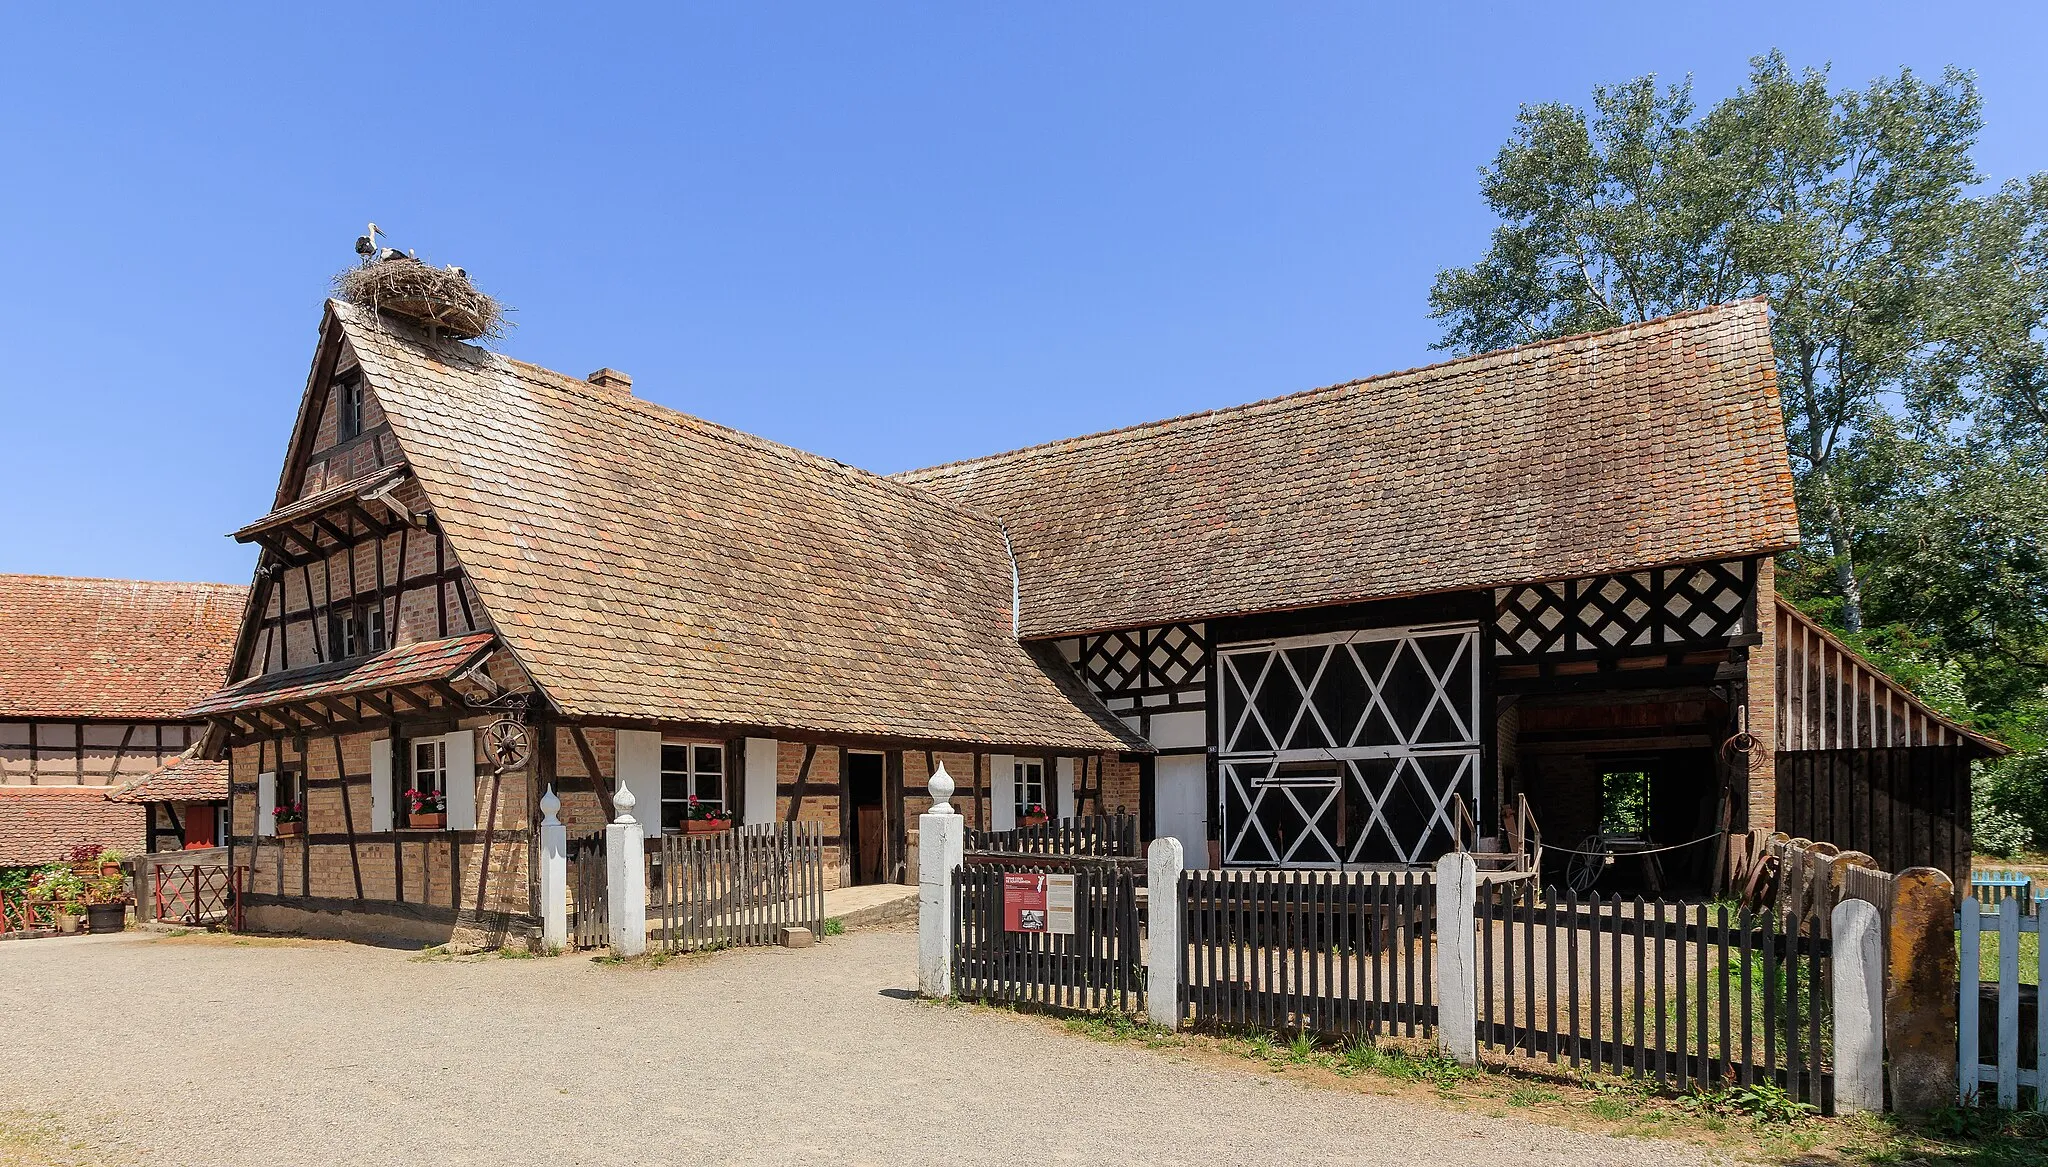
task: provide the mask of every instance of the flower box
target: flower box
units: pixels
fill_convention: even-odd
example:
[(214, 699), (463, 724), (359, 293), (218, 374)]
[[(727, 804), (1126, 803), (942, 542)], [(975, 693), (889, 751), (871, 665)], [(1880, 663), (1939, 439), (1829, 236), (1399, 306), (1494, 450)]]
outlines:
[(1020, 826), (1028, 828), (1042, 826), (1046, 824), (1048, 820), (1047, 816), (1043, 815), (1025, 815), (1020, 822)]
[(304, 832), (304, 823), (300, 821), (283, 821), (275, 824), (275, 832), (278, 837), (294, 837), (301, 836)]
[(730, 819), (722, 820), (694, 819), (685, 821), (686, 833), (693, 835), (719, 833), (727, 831), (733, 826)]
[(446, 812), (408, 813), (407, 818), (407, 825), (409, 829), (422, 830), (438, 830), (445, 829), (446, 823)]

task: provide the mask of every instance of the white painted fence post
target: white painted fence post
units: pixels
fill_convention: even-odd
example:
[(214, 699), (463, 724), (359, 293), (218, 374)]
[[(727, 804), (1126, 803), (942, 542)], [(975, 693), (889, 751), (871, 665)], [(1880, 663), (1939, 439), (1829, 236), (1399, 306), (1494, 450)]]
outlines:
[(1181, 1022), (1180, 979), (1182, 958), (1180, 884), (1185, 865), (1183, 844), (1177, 837), (1165, 836), (1153, 840), (1148, 851), (1147, 913), (1148, 933), (1147, 973), (1147, 1013), (1153, 1024), (1176, 1030)]
[(954, 928), (954, 880), (964, 857), (964, 820), (949, 804), (956, 785), (942, 763), (927, 783), (932, 806), (919, 817), (919, 951), (918, 984), (921, 995), (945, 999), (953, 994), (952, 944)]
[(629, 957), (643, 955), (647, 948), (644, 831), (632, 814), (637, 801), (628, 785), (621, 781), (615, 793), (616, 819), (606, 827), (608, 894), (607, 908), (609, 945), (612, 955)]
[(568, 946), (567, 910), (567, 850), (566, 827), (557, 817), (561, 802), (550, 784), (539, 803), (544, 817), (540, 829), (540, 886), (543, 947), (551, 953), (566, 950)]
[(1884, 948), (1882, 923), (1876, 906), (1859, 898), (1840, 901), (1831, 913), (1832, 936), (1835, 1097), (1837, 1115), (1884, 1111)]
[(1440, 1049), (1463, 1065), (1477, 1065), (1478, 1056), (1476, 1004), (1476, 946), (1475, 923), (1477, 872), (1475, 860), (1468, 852), (1452, 852), (1439, 859), (1436, 875), (1437, 918), (1436, 961), (1438, 1018), (1437, 1033)]

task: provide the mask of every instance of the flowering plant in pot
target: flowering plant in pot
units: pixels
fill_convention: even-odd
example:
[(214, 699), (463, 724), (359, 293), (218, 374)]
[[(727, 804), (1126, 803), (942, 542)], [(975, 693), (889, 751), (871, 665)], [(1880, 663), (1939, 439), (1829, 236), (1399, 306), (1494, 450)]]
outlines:
[(407, 825), (414, 829), (444, 829), (446, 822), (446, 797), (444, 792), (436, 789), (407, 789), (405, 793), (407, 802)]
[(1026, 807), (1023, 812), (1022, 821), (1022, 826), (1040, 826), (1048, 821), (1048, 815), (1043, 805), (1034, 803)]
[(732, 815), (722, 808), (705, 803), (693, 795), (688, 800), (685, 815), (685, 828), (687, 833), (694, 834), (714, 833), (731, 829)]
[(280, 837), (298, 836), (304, 832), (305, 808), (303, 801), (278, 805), (272, 810), (276, 835)]
[(87, 883), (85, 887), (84, 903), (90, 931), (97, 934), (117, 932), (124, 930), (127, 907), (130, 901), (127, 882), (117, 868), (114, 872), (103, 875)]
[(89, 878), (98, 874), (101, 863), (102, 846), (96, 843), (82, 842), (70, 848), (66, 859), (72, 871), (82, 878)]

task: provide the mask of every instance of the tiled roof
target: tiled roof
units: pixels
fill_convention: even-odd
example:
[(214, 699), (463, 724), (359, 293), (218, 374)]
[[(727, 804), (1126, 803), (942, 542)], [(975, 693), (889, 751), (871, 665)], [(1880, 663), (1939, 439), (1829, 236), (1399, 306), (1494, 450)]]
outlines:
[(428, 341), (412, 330), (337, 303), (332, 308), (440, 522), (505, 642), (565, 714), (1026, 747), (1120, 749), (1144, 745), (1091, 700), (1079, 708), (1012, 635), (1011, 570), (999, 525), (924, 491), (474, 347)]
[(0, 718), (46, 718), (169, 719), (219, 686), (227, 671), (247, 593), (245, 587), (221, 584), (152, 582), (25, 575), (0, 575)]
[(106, 795), (115, 802), (140, 803), (223, 801), (228, 798), (229, 766), (226, 760), (210, 760), (198, 757), (196, 745), (143, 777)]
[(1798, 534), (1765, 302), (1754, 300), (911, 473), (900, 477), (996, 516), (1007, 526), (1021, 571), (1021, 632), (1032, 637), (1604, 573), (1773, 552), (1796, 545)]
[(109, 802), (105, 788), (0, 785), (0, 866), (28, 865), (62, 861), (75, 844), (90, 843), (137, 853), (144, 849), (147, 811), (138, 805)]
[(259, 708), (323, 697), (337, 697), (395, 687), (449, 679), (474, 662), (496, 640), (493, 633), (483, 632), (445, 639), (409, 643), (373, 655), (260, 674), (221, 689), (186, 711), (193, 718), (230, 711)]
[(257, 520), (232, 533), (231, 537), (244, 542), (262, 532), (322, 514), (339, 501), (369, 494), (378, 488), (403, 477), (402, 467), (380, 467), (372, 472), (317, 492), (273, 511)]

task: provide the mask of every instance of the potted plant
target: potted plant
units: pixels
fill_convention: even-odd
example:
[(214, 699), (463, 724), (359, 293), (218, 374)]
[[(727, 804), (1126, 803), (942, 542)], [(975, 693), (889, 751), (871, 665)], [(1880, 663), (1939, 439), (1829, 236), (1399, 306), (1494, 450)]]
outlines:
[(120, 932), (124, 929), (126, 912), (129, 901), (126, 882), (120, 873), (117, 865), (114, 872), (102, 875), (88, 884), (85, 889), (84, 903), (90, 931), (95, 934)]
[(1044, 825), (1048, 820), (1047, 812), (1042, 805), (1034, 803), (1026, 807), (1024, 811), (1021, 825), (1025, 827), (1034, 827)]
[(125, 853), (115, 848), (107, 848), (100, 851), (97, 857), (100, 876), (116, 875), (120, 873), (122, 864), (127, 857)]
[(86, 907), (82, 902), (71, 902), (60, 905), (55, 919), (58, 932), (63, 935), (73, 935), (79, 933), (85, 917)]
[(446, 824), (446, 803), (445, 794), (439, 790), (406, 789), (407, 808), (407, 826), (412, 829), (444, 829)]
[(278, 837), (290, 837), (302, 835), (304, 831), (305, 809), (303, 801), (276, 806), (273, 810), (275, 833)]
[(694, 795), (689, 798), (685, 815), (685, 829), (688, 834), (705, 834), (722, 832), (731, 829), (732, 815), (723, 809), (704, 804)]
[(72, 872), (82, 879), (95, 877), (99, 874), (100, 856), (103, 849), (99, 844), (82, 842), (70, 848), (67, 857), (67, 862)]

